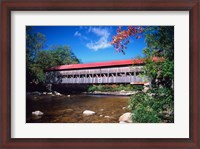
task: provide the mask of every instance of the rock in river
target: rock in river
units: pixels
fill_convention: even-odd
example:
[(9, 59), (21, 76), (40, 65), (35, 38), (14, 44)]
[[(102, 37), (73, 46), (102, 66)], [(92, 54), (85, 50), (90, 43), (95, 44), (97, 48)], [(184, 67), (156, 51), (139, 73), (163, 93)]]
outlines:
[(94, 115), (96, 113), (94, 111), (86, 110), (83, 112), (83, 115), (87, 116)]
[(120, 123), (124, 123), (122, 122), (127, 123), (132, 123), (133, 122), (132, 119), (132, 114), (129, 112), (125, 113), (124, 114), (120, 116), (119, 121)]
[(40, 111), (36, 111), (32, 112), (32, 117), (31, 118), (32, 120), (36, 120), (42, 118), (42, 117), (44, 113)]
[(58, 96), (62, 96), (60, 95), (62, 94), (56, 91), (54, 91), (54, 94)]
[(41, 95), (41, 93), (37, 91), (33, 91), (35, 92), (28, 92), (25, 94), (30, 95)]
[(33, 114), (31, 115), (36, 116), (42, 116), (44, 113), (40, 111), (35, 111), (31, 113)]

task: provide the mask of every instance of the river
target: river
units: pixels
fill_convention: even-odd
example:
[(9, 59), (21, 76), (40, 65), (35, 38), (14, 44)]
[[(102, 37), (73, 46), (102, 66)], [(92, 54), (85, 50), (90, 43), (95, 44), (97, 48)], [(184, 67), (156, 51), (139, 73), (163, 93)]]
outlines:
[[(127, 108), (129, 100), (129, 97), (125, 96), (120, 96), (98, 95), (92, 95), (81, 94), (77, 95), (63, 95), (59, 96), (53, 95), (47, 95), (27, 96), (26, 105), (26, 122), (29, 123), (119, 123), (119, 117), (123, 114), (130, 111)], [(32, 116), (32, 112), (38, 110), (44, 113), (44, 115), (40, 117), (34, 117)], [(90, 116), (84, 116), (83, 113), (84, 110), (90, 110), (95, 112), (95, 114)]]

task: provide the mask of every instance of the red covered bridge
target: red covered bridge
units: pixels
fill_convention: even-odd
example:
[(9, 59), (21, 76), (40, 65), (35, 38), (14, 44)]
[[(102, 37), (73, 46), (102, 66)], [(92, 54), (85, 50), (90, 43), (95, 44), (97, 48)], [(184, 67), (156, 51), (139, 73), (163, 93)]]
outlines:
[(59, 84), (103, 84), (124, 83), (139, 84), (143, 84), (148, 81), (147, 77), (143, 76), (139, 75), (144, 72), (143, 67), (144, 63), (143, 59), (137, 59), (133, 60), (124, 60), (105, 62), (99, 62), (83, 64), (74, 64), (57, 66), (47, 69), (46, 74), (46, 83)]

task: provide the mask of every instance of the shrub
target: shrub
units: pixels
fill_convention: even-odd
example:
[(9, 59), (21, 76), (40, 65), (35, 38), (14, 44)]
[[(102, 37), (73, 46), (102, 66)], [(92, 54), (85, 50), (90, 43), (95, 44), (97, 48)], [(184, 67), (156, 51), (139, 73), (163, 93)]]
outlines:
[(173, 115), (173, 110), (174, 112), (173, 106), (174, 102), (173, 101), (173, 90), (168, 88), (156, 88), (148, 90), (145, 94), (144, 92), (139, 92), (131, 97), (130, 105), (130, 109), (132, 112), (134, 121), (141, 123), (153, 123), (162, 122), (167, 120), (167, 122), (173, 122), (173, 116), (166, 116), (169, 115)]
[(97, 90), (97, 87), (94, 85), (90, 86), (89, 85), (88, 92), (93, 92)]
[(108, 92), (112, 92), (124, 90), (127, 91), (139, 91), (143, 90), (143, 86), (141, 85), (135, 85), (127, 84), (129, 85), (124, 84), (116, 85), (118, 84), (114, 85), (103, 85), (99, 84), (101, 85), (93, 85), (89, 86), (88, 91), (91, 92), (97, 91)]

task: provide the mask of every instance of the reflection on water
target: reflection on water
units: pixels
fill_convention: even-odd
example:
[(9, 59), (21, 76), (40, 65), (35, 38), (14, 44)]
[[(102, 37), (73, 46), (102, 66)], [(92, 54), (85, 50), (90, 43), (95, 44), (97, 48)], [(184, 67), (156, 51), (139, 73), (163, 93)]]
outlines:
[[(120, 122), (118, 120), (121, 115), (128, 111), (127, 107), (128, 105), (129, 97), (117, 96), (94, 95), (71, 95), (70, 97), (66, 95), (59, 96), (49, 95), (42, 95), (38, 96), (27, 96), (26, 111), (26, 119), (27, 123), (116, 123)], [(38, 111), (37, 110), (41, 111), (45, 114), (41, 117), (34, 117), (30, 114), (34, 111)], [(95, 115), (88, 116), (84, 116), (82, 112), (86, 110), (90, 110), (95, 112)]]

